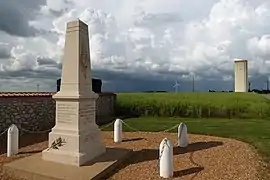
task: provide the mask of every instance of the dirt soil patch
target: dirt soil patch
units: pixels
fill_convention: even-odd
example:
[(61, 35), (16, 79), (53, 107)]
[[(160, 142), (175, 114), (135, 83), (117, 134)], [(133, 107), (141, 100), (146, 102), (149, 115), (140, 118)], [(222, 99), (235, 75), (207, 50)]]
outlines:
[[(102, 132), (103, 139), (106, 146), (110, 147), (129, 148), (134, 150), (133, 154), (120, 168), (109, 174), (106, 179), (117, 180), (155, 180), (159, 179), (158, 158), (158, 150), (160, 142), (166, 137), (171, 140), (174, 145), (174, 179), (189, 180), (258, 180), (258, 170), (261, 163), (261, 159), (250, 145), (236, 140), (217, 137), (198, 135), (189, 135), (189, 146), (186, 148), (180, 148), (176, 147), (177, 141), (177, 135), (174, 133), (153, 133), (125, 132), (123, 133), (124, 141), (117, 144), (113, 143), (113, 132)], [(9, 162), (22, 157), (28, 156), (41, 151), (46, 148), (48, 144), (46, 140), (44, 142), (44, 136), (48, 136), (44, 134), (31, 140), (34, 135), (23, 138), (20, 140), (21, 144), (20, 152), (16, 157), (8, 158), (0, 148), (0, 164)], [(35, 142), (35, 144), (30, 145), (30, 141)], [(0, 173), (0, 180), (8, 180), (6, 179), (1, 179), (1, 171)], [(1, 145), (4, 147), (3, 141)]]

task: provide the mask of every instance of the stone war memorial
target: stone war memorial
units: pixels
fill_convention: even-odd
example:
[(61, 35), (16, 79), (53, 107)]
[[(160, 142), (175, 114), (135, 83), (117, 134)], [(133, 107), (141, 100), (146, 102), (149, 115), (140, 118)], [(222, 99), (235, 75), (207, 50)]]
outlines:
[[(78, 20), (67, 24), (66, 38), (62, 70), (62, 75), (61, 90), (53, 96), (56, 102), (56, 124), (49, 136), (49, 149), (43, 151), (42, 158), (45, 160), (60, 162), (66, 164), (79, 166), (87, 162), (97, 156), (105, 152), (105, 148), (101, 141), (101, 137), (100, 131), (95, 121), (95, 103), (98, 96), (92, 92), (90, 58), (89, 47), (88, 28), (86, 24)], [(62, 147), (58, 149), (52, 146), (57, 143), (57, 140)], [(78, 43), (78, 46), (73, 46)]]
[(88, 25), (78, 19), (67, 23), (64, 52), (62, 63), (61, 90), (53, 96), (56, 102), (56, 110), (55, 125), (49, 134), (48, 147), (40, 153), (10, 163), (5, 166), (6, 169), (20, 174), (19, 176), (23, 175), (28, 179), (78, 179), (93, 179), (107, 173), (108, 169), (112, 170), (112, 166), (115, 166), (129, 154), (130, 150), (113, 148), (106, 148), (102, 141), (101, 132), (95, 120), (97, 94), (92, 91), (90, 51), (89, 44)]

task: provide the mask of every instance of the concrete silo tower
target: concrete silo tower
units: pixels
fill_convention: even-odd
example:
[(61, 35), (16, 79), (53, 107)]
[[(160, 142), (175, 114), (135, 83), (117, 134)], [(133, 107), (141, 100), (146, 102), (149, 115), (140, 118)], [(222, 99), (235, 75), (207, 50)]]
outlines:
[(245, 60), (238, 59), (234, 61), (235, 80), (235, 92), (248, 92), (248, 62), (249, 61)]

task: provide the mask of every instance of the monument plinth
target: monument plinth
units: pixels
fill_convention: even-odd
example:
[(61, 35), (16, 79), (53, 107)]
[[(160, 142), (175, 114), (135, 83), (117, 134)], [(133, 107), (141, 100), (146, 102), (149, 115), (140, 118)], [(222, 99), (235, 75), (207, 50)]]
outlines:
[(101, 133), (95, 121), (96, 101), (98, 95), (92, 92), (91, 75), (91, 68), (89, 46), (88, 26), (78, 19), (78, 20), (67, 23), (66, 38), (65, 42), (64, 55), (62, 65), (61, 90), (53, 96), (56, 102), (56, 122), (55, 126), (49, 134), (49, 148), (44, 150), (42, 153), (42, 159), (59, 163), (71, 165), (80, 166), (102, 154), (105, 153), (106, 149), (101, 140)]

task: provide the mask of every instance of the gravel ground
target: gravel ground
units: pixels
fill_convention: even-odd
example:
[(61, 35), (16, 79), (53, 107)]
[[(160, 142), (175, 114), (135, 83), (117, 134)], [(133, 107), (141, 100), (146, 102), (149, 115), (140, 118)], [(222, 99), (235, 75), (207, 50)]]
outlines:
[[(174, 148), (174, 178), (171, 179), (192, 180), (258, 180), (258, 169), (261, 164), (260, 158), (255, 152), (253, 148), (247, 144), (242, 142), (230, 139), (209, 136), (195, 135), (189, 135), (190, 145), (186, 148)], [(123, 133), (124, 142), (117, 144), (113, 143), (113, 132), (102, 132), (104, 143), (109, 147), (116, 147), (129, 148), (134, 150), (134, 154), (129, 159), (110, 175), (107, 179), (116, 180), (155, 180), (159, 179), (158, 162), (158, 148), (162, 139), (166, 137), (171, 140), (173, 144), (176, 144), (177, 135), (173, 133), (141, 133), (127, 132)], [(1, 149), (0, 152), (0, 164), (9, 162), (15, 159), (31, 155), (31, 154), (39, 152), (47, 147), (47, 141), (43, 141), (29, 146), (22, 147), (20, 150), (20, 154), (13, 158), (7, 158), (5, 153), (1, 155)], [(26, 137), (24, 141), (28, 141)], [(38, 142), (37, 137), (35, 140)]]

